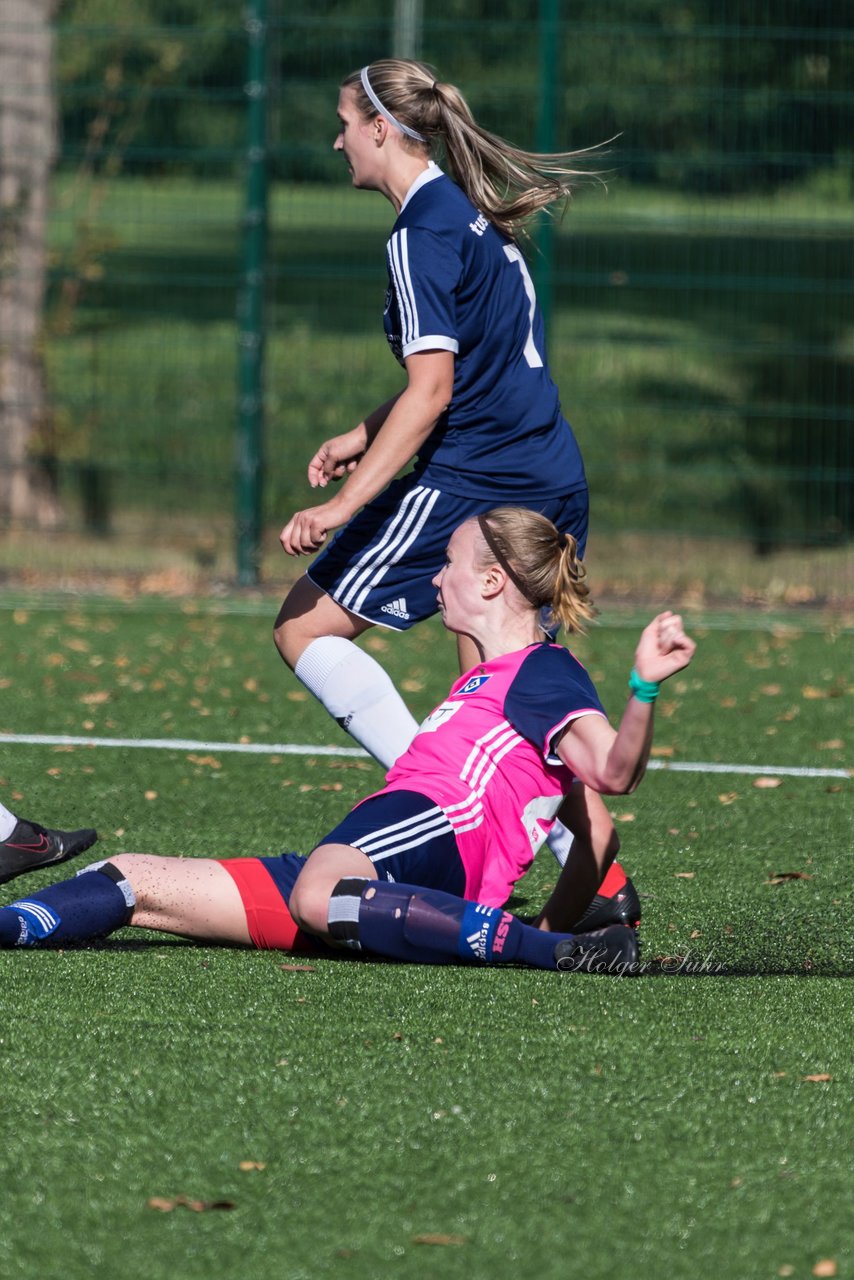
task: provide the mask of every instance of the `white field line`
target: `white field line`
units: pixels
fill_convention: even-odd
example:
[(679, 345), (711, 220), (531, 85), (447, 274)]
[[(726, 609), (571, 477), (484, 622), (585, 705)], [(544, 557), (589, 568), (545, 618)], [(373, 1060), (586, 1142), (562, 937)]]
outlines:
[[(354, 758), (370, 758), (367, 752), (357, 747), (285, 743), (216, 742), (188, 739), (105, 738), (77, 736), (29, 734), (0, 734), (0, 744), (40, 745), (66, 747), (98, 747), (118, 749), (138, 749), (249, 754)], [(854, 771), (848, 769), (799, 766), (743, 765), (732, 763), (649, 761), (648, 769), (670, 772), (760, 775), (818, 778), (852, 778)]]

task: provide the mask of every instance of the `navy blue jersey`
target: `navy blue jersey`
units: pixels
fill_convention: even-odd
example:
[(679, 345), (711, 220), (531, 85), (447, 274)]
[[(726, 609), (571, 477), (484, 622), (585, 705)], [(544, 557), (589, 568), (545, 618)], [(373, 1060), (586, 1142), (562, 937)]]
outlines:
[(399, 361), (416, 352), (439, 349), (451, 351), (455, 358), (454, 390), (450, 406), (419, 454), (416, 467), (421, 482), (460, 496), (531, 502), (531, 497), (569, 494), (586, 486), (580, 450), (561, 409), (558, 392), (545, 363), (544, 325), (522, 251), (479, 213), (461, 189), (433, 164), (409, 191), (387, 246), (389, 280), (384, 323), (391, 349)]

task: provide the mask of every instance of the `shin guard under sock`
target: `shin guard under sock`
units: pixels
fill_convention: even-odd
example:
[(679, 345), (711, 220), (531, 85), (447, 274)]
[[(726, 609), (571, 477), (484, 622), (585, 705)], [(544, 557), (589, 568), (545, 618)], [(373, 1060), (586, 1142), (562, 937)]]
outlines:
[(128, 922), (135, 900), (132, 888), (119, 870), (109, 862), (101, 862), (86, 868), (73, 878), (50, 886), (0, 909), (0, 947), (48, 946), (53, 947), (90, 940), (108, 935)]
[(338, 883), (329, 902), (329, 931), (336, 941), (383, 956), (412, 963), (441, 963), (480, 962), (489, 964), (515, 962), (548, 969), (556, 968), (554, 953), (557, 944), (573, 935), (548, 933), (526, 925), (504, 910), (472, 902), (440, 891), (413, 886), (369, 880), (346, 879)]

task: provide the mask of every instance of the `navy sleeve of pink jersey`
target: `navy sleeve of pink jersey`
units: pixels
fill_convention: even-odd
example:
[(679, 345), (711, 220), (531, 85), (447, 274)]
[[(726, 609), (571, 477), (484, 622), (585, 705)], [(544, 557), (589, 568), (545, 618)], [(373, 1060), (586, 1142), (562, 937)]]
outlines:
[(507, 693), (504, 710), (508, 720), (520, 734), (539, 747), (547, 757), (550, 753), (550, 742), (553, 734), (579, 714), (593, 711), (604, 715), (604, 709), (587, 672), (574, 656), (560, 646), (544, 644), (534, 649), (524, 660)]
[(400, 315), (402, 350), (404, 356), (429, 347), (431, 338), (444, 339), (443, 346), (456, 351), (458, 347), (458, 327), (456, 315), (456, 291), (462, 269), (460, 260), (453, 248), (440, 237), (420, 227), (413, 226), (393, 233), (388, 245), (389, 272)]

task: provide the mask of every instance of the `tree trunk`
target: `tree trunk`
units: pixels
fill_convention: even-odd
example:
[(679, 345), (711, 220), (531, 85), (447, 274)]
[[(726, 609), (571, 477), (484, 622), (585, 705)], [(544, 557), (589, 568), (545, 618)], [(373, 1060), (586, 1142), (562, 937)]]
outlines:
[(41, 346), (46, 267), (45, 240), (49, 178), (57, 147), (53, 70), (53, 34), (51, 23), (57, 0), (3, 0), (0, 27), (0, 521), (54, 526), (62, 513), (43, 463), (36, 461), (39, 438), (46, 434), (49, 413)]

